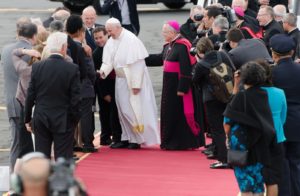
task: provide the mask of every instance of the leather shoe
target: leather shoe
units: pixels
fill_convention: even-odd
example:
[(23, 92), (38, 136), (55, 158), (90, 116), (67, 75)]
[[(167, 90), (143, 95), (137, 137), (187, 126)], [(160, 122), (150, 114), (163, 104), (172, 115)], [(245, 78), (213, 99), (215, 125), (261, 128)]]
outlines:
[(140, 149), (140, 147), (141, 149), (140, 144), (134, 143), (129, 143), (128, 147), (126, 148), (131, 149)]
[(75, 146), (77, 147), (73, 147), (73, 151), (76, 152), (82, 152), (83, 147), (82, 149), (82, 147)]
[(91, 153), (98, 152), (98, 149), (97, 149), (93, 147), (83, 147), (82, 152), (85, 153)]
[(102, 140), (100, 141), (100, 145), (105, 146), (111, 145), (112, 142), (111, 139), (106, 139), (108, 140)]
[(202, 153), (206, 155), (213, 154), (213, 151), (209, 149), (205, 149), (207, 150), (203, 150)]
[(217, 159), (216, 155), (212, 154), (208, 154), (207, 157), (207, 159)]
[(110, 148), (114, 149), (123, 148), (127, 148), (129, 144), (128, 141), (122, 141), (120, 142), (116, 142), (110, 145)]
[(210, 168), (213, 169), (225, 169), (230, 168), (228, 164), (227, 163), (217, 162), (219, 163), (214, 163), (210, 165)]

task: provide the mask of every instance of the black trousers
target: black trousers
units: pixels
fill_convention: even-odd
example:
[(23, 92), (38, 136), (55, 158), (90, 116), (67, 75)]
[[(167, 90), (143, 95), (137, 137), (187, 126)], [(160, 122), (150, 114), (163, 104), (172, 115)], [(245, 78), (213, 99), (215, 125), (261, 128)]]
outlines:
[(28, 132), (25, 126), (24, 117), (24, 108), (20, 103), (21, 107), (20, 118), (19, 122), (20, 128), (20, 132), (21, 133), (17, 134), (19, 138), (18, 139), (19, 143), (19, 147), (18, 158), (20, 158), (24, 155), (30, 152), (33, 152), (34, 150), (32, 137), (30, 132)]
[(51, 151), (52, 141), (54, 144), (54, 153), (55, 159), (62, 157), (68, 159), (72, 158), (73, 154), (73, 148), (74, 128), (76, 127), (70, 127), (63, 133), (58, 133), (54, 130), (49, 129), (45, 126), (43, 122), (38, 119), (34, 119), (34, 123), (35, 145), (35, 149), (36, 151), (44, 153), (47, 157), (51, 158)]
[(280, 184), (279, 185), (279, 196), (286, 196), (288, 195), (293, 196), (300, 195), (300, 142), (284, 142), (284, 162), (282, 179)]
[(83, 98), (80, 104), (81, 110), (81, 117), (80, 122), (81, 128), (81, 132), (83, 147), (89, 147), (87, 148), (94, 147), (93, 143), (94, 137), (94, 132), (95, 128), (94, 123), (94, 114), (92, 109), (94, 101), (94, 98)]
[(226, 138), (225, 133), (223, 126), (223, 113), (226, 107), (226, 104), (216, 100), (212, 100), (205, 103), (206, 107), (206, 113), (209, 127), (211, 131), (213, 142), (215, 145), (216, 153), (218, 161), (225, 163), (227, 162), (227, 150), (225, 142)]
[(99, 117), (101, 125), (101, 129), (100, 142), (101, 144), (101, 141), (106, 141), (110, 139), (112, 135), (112, 138), (113, 142), (117, 142), (121, 141), (121, 136), (122, 132), (120, 122), (119, 120), (117, 107), (114, 98), (111, 99), (113, 100), (109, 103), (105, 101), (105, 100), (98, 96), (98, 101), (100, 110), (99, 113)]

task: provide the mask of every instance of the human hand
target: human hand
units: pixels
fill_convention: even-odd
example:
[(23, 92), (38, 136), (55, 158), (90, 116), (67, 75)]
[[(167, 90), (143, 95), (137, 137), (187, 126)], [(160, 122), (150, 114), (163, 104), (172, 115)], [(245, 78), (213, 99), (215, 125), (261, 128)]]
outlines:
[(260, 0), (257, 2), (261, 5), (269, 5), (269, 0)]
[(177, 91), (177, 96), (184, 96), (184, 93), (183, 92)]
[(234, 83), (233, 94), (235, 94), (239, 91), (240, 79), (240, 70), (237, 70), (234, 74)]
[(229, 149), (230, 149), (230, 146), (228, 136), (226, 134), (226, 142), (225, 140), (226, 144), (226, 148)]
[(26, 126), (27, 131), (32, 133), (33, 129), (32, 130), (32, 125), (31, 121), (27, 123), (25, 123), (25, 128)]
[(134, 95), (136, 95), (140, 92), (140, 88), (132, 88), (132, 91)]
[(36, 51), (38, 50), (30, 49), (22, 49), (22, 54), (23, 54), (33, 57), (40, 58), (41, 56), (40, 52)]
[(86, 44), (82, 44), (82, 46), (87, 56), (92, 57), (92, 49), (90, 48), (91, 47)]
[(100, 76), (100, 78), (105, 79), (106, 76), (103, 70), (97, 70), (97, 72)]
[(113, 98), (109, 95), (105, 95), (107, 96), (103, 96), (105, 97), (103, 98), (106, 102), (110, 103), (112, 99)]

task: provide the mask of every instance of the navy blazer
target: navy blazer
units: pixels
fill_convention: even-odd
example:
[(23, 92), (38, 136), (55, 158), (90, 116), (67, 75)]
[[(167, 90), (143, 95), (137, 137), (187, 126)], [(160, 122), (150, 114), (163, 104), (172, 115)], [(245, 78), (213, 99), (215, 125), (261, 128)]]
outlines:
[[(86, 28), (85, 37), (87, 45), (89, 45), (91, 48), (93, 52), (96, 48), (96, 44), (94, 40), (93, 33), (92, 35), (90, 31), (89, 33), (89, 28)], [(104, 25), (96, 24), (95, 23), (95, 27), (103, 26)]]
[(300, 141), (300, 76), (300, 64), (293, 62), (292, 58), (284, 58), (279, 60), (278, 64), (273, 70), (273, 82), (275, 86), (284, 90), (286, 96), (287, 104), (287, 117), (286, 122), (284, 128), (285, 135), (287, 139), (287, 141), (298, 142)]

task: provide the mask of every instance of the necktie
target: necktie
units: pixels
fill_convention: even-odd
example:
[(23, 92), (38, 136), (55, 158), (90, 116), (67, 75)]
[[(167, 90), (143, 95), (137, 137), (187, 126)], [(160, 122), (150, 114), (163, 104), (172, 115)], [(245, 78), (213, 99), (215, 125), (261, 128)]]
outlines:
[(93, 28), (89, 28), (89, 32), (92, 37), (93, 34)]

